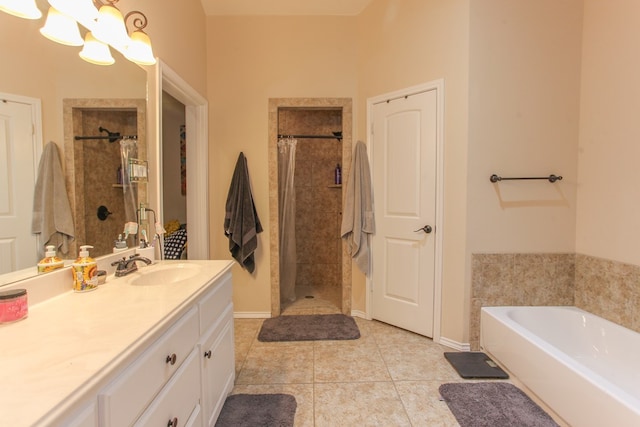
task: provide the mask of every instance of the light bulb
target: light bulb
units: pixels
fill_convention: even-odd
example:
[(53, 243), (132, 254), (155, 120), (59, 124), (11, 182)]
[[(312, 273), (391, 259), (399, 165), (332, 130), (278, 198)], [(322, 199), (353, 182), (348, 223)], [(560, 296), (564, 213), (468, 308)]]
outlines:
[(73, 18), (62, 13), (50, 6), (45, 24), (40, 30), (42, 35), (53, 41), (64, 45), (75, 46), (80, 46), (83, 44), (83, 40), (80, 34), (77, 23)]
[(0, 0), (0, 11), (2, 11), (17, 17), (28, 19), (40, 19), (43, 15), (36, 5), (35, 0)]
[(124, 51), (125, 57), (131, 61), (140, 65), (152, 65), (156, 63), (156, 60), (153, 54), (150, 38), (148, 36), (144, 31), (139, 29), (132, 33), (130, 42), (125, 52)]
[(98, 65), (112, 65), (115, 61), (111, 54), (109, 47), (95, 38), (91, 32), (88, 32), (85, 37), (84, 46), (79, 55), (85, 61)]

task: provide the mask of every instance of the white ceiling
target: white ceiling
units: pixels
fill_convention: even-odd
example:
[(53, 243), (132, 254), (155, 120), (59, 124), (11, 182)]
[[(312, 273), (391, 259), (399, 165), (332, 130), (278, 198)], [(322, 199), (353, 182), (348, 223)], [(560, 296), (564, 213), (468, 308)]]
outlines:
[(200, 0), (207, 15), (357, 15), (373, 0)]

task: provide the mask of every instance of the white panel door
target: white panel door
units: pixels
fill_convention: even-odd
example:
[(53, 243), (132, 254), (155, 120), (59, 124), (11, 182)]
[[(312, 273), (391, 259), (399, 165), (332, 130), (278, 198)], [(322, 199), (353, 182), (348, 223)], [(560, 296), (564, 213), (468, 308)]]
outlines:
[(376, 233), (373, 239), (372, 300), (372, 318), (433, 338), (434, 312), (436, 194), (436, 157), (437, 91), (433, 89), (412, 95), (374, 104), (372, 114), (372, 156), (375, 205)]
[(37, 262), (37, 240), (35, 235), (31, 233), (33, 198), (39, 152), (35, 144), (33, 113), (33, 105), (11, 100), (4, 100), (0, 93), (0, 274), (35, 266)]

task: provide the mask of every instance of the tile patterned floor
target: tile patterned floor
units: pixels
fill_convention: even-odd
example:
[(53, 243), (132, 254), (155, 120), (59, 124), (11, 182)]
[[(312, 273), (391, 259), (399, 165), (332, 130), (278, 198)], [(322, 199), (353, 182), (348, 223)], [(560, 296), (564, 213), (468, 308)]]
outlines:
[[(439, 399), (438, 387), (443, 383), (463, 381), (445, 359), (443, 353), (452, 349), (434, 343), (429, 339), (383, 323), (356, 318), (361, 334), (361, 339), (349, 341), (327, 341), (280, 343), (261, 343), (257, 338), (263, 319), (235, 319), (236, 351), (236, 385), (231, 393), (286, 393), (294, 395), (297, 401), (295, 426), (339, 427), (346, 426), (458, 426), (457, 422), (444, 402)], [(317, 299), (301, 299), (285, 309), (284, 314), (326, 314), (339, 312), (331, 303)]]

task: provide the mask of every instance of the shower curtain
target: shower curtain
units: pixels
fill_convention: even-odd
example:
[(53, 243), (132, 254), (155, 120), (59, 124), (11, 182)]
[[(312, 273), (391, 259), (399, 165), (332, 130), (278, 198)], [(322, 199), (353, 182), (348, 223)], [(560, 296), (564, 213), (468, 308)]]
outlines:
[(130, 167), (129, 159), (136, 158), (138, 154), (137, 139), (129, 137), (125, 137), (120, 140), (121, 156), (122, 178), (124, 202), (125, 222), (137, 222), (137, 187), (131, 183), (130, 176)]
[(294, 182), (295, 162), (295, 155), (297, 140), (290, 138), (278, 140), (278, 184), (279, 206), (279, 234), (280, 252), (279, 260), (280, 282), (280, 293), (282, 302), (292, 302), (296, 300), (295, 289), (297, 256), (296, 251), (295, 220), (295, 211), (296, 203)]

